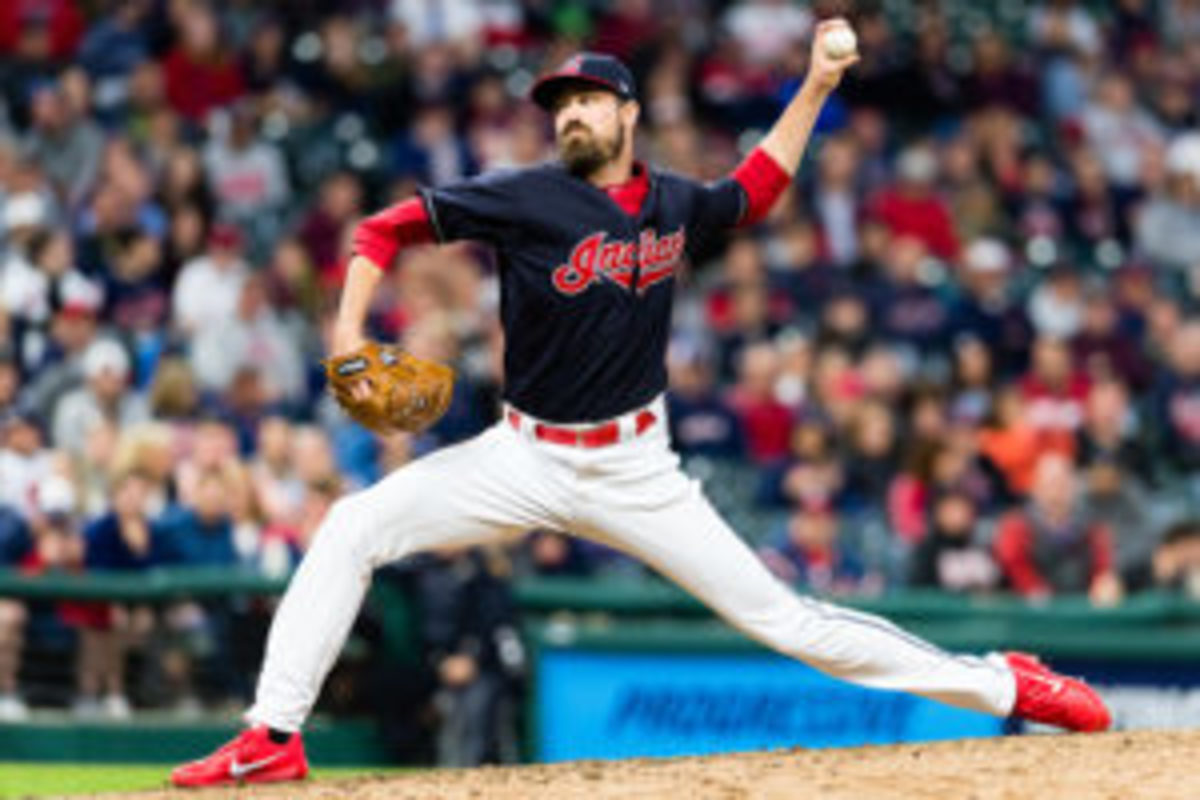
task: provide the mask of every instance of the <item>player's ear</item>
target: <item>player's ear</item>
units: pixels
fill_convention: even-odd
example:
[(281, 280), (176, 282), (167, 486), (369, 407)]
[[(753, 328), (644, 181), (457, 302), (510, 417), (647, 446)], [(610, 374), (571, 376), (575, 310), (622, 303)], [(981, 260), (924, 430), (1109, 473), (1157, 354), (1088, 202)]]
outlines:
[(621, 105), (619, 111), (623, 125), (635, 125), (640, 115), (640, 104), (634, 100), (626, 100)]

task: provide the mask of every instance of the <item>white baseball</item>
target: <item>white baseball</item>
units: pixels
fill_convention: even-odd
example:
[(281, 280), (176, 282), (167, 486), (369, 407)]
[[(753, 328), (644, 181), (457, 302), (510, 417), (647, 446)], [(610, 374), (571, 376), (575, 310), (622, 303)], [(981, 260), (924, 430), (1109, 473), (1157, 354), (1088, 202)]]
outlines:
[(825, 33), (821, 40), (825, 54), (833, 59), (842, 59), (854, 55), (857, 47), (857, 37), (849, 26), (839, 26)]

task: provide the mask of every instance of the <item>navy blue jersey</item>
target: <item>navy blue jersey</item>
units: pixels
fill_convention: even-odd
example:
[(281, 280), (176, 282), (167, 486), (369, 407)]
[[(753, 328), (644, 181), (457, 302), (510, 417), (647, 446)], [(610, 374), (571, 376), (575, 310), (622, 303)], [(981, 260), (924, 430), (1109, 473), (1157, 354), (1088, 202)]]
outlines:
[(738, 223), (747, 208), (746, 192), (734, 177), (707, 186), (675, 174), (648, 171), (649, 190), (638, 214), (630, 216), (602, 189), (569, 173), (561, 164), (494, 173), (441, 188), (422, 190), (422, 198), (438, 241), (477, 240), (493, 246), (501, 273), (501, 318), (505, 334), (505, 399), (521, 410), (545, 420), (568, 423), (607, 419), (644, 405), (666, 388), (665, 352), (669, 333), (675, 277), (687, 260), (696, 261), (718, 238), (719, 232)]

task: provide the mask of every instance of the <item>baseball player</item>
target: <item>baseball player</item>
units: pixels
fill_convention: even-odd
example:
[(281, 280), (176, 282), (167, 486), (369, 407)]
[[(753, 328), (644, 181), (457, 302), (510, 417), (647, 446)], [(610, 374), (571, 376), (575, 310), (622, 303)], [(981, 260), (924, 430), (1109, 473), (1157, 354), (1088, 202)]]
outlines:
[[(531, 99), (552, 115), (559, 158), (553, 163), (465, 180), (396, 204), (358, 225), (333, 337), (335, 393), (360, 420), (384, 382), (366, 368), (391, 368), (404, 356), (364, 341), (362, 330), (372, 292), (402, 247), (472, 239), (492, 246), (499, 264), (505, 349), (504, 407), (500, 421), (477, 438), (427, 455), (334, 504), (288, 588), (273, 622), (255, 699), (243, 733), (208, 757), (176, 768), (171, 779), (178, 786), (294, 780), (308, 773), (300, 730), (359, 610), (375, 568), (422, 550), (491, 543), (533, 528), (560, 529), (601, 542), (640, 559), (687, 589), (747, 636), (824, 672), (862, 686), (905, 691), (983, 713), (1024, 718), (1079, 731), (1104, 730), (1111, 720), (1103, 701), (1081, 681), (1052, 673), (1031, 656), (1013, 653), (974, 657), (949, 654), (879, 618), (799, 596), (774, 577), (713, 509), (669, 448), (664, 406), (665, 358), (676, 274), (722, 231), (760, 221), (795, 175), (818, 112), (857, 55), (830, 56), (821, 39), (848, 25), (839, 18), (817, 26), (806, 81), (762, 141), (727, 178), (708, 185), (654, 169), (634, 159), (633, 137), (640, 110), (630, 72), (613, 57), (583, 52), (533, 85)], [(444, 407), (444, 385), (426, 399), (402, 401), (405, 414)]]

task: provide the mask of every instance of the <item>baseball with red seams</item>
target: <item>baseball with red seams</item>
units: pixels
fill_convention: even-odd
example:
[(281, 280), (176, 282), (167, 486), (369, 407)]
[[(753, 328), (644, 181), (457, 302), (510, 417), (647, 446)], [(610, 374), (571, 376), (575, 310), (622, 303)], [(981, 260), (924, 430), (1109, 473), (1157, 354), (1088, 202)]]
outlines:
[(822, 43), (825, 54), (834, 59), (842, 59), (855, 54), (857, 46), (857, 37), (849, 26), (840, 26), (827, 32), (822, 38)]

